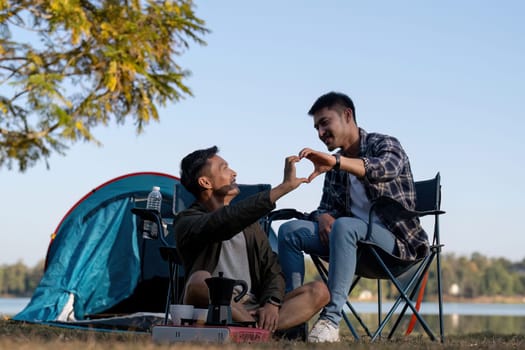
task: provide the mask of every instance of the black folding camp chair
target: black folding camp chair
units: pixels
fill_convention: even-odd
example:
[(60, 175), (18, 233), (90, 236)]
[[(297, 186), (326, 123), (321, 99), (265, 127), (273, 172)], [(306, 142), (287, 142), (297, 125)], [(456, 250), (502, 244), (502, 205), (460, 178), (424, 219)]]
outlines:
[(166, 300), (164, 324), (168, 324), (169, 307), (170, 305), (178, 302), (181, 292), (179, 288), (179, 273), (182, 263), (175, 246), (166, 240), (166, 234), (162, 220), (161, 213), (153, 209), (139, 208), (131, 208), (132, 213), (140, 217), (143, 221), (148, 220), (157, 226), (158, 235), (153, 238), (158, 238), (162, 244), (159, 248), (162, 259), (168, 262), (169, 272), (169, 277), (168, 290)]
[[(423, 292), (426, 276), (434, 260), (436, 261), (436, 270), (439, 317), (440, 340), (444, 343), (443, 310), (441, 279), (441, 268), (440, 255), (442, 246), (439, 234), (439, 215), (446, 213), (440, 209), (441, 197), (440, 173), (432, 179), (415, 183), (417, 196), (416, 209), (412, 211), (406, 210), (397, 202), (389, 198), (381, 198), (373, 203), (369, 215), (369, 223), (374, 215), (374, 209), (378, 206), (388, 206), (390, 211), (403, 218), (421, 217), (430, 215), (434, 216), (432, 241), (428, 255), (415, 261), (405, 261), (384, 251), (379, 247), (370, 242), (364, 241), (358, 243), (358, 252), (355, 278), (350, 289), (350, 294), (361, 278), (377, 279), (378, 305), (378, 327), (372, 332), (349, 301), (347, 299), (346, 305), (369, 337), (373, 341), (380, 337), (385, 327), (391, 320), (400, 305), (404, 303), (403, 307), (392, 327), (388, 336), (389, 340), (393, 335), (409, 307), (412, 312), (413, 319), (418, 321), (431, 340), (436, 340), (436, 337), (419, 311), (414, 301), (418, 292)], [(399, 295), (389, 310), (383, 318), (381, 280), (391, 281)], [(298, 212), (292, 209), (284, 209), (279, 211), (272, 212), (267, 219), (269, 225), (276, 220), (287, 220), (293, 218), (307, 220), (313, 215)], [(314, 255), (310, 256), (322, 279), (327, 283), (328, 269), (328, 258)], [(348, 315), (343, 312), (343, 319), (356, 340), (360, 338)]]

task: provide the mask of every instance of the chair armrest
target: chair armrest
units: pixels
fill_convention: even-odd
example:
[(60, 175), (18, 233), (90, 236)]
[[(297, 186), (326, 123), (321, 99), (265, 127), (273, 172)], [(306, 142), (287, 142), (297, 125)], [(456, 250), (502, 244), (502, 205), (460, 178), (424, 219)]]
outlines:
[(162, 219), (160, 214), (157, 210), (153, 209), (139, 208), (131, 208), (131, 212), (144, 220), (148, 220), (152, 222), (157, 225), (158, 229), (158, 233), (157, 238), (159, 238), (163, 245), (169, 247), (170, 245), (165, 238), (165, 234), (164, 229), (162, 223)]
[(176, 248), (177, 247), (165, 246), (160, 246), (159, 249), (162, 259), (166, 261), (170, 261), (173, 262), (178, 265), (182, 265), (182, 260)]
[(428, 215), (440, 215), (445, 213), (445, 211), (439, 210), (429, 210), (425, 211), (409, 210), (405, 208), (397, 201), (389, 197), (383, 196), (378, 198), (372, 203), (371, 212), (377, 207), (388, 207), (389, 211), (394, 211), (393, 215), (398, 218), (405, 219), (410, 219), (416, 217), (422, 217)]
[(131, 212), (136, 215), (140, 217), (144, 220), (148, 220), (150, 221), (157, 222), (158, 216), (159, 216), (159, 212), (158, 211), (154, 209), (136, 208), (131, 208)]
[(441, 215), (446, 213), (446, 211), (440, 210), (430, 210), (428, 211), (417, 211), (415, 212), (419, 213), (419, 217), (422, 217), (428, 215)]
[(283, 209), (281, 209), (275, 210), (271, 212), (266, 216), (266, 220), (270, 223), (273, 221), (278, 220), (288, 220), (292, 219), (309, 220), (310, 218), (310, 214), (308, 213), (304, 213), (300, 212), (295, 209), (287, 208)]

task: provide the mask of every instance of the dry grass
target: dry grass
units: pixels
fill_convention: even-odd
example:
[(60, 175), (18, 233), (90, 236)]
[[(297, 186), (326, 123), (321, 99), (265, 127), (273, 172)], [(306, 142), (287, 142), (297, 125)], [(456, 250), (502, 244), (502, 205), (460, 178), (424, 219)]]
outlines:
[(328, 349), (332, 350), (343, 349), (390, 349), (394, 350), (415, 349), (516, 349), (525, 348), (525, 335), (495, 335), (486, 333), (461, 336), (449, 336), (444, 344), (430, 341), (427, 337), (412, 336), (392, 341), (383, 340), (371, 344), (364, 340), (360, 342), (354, 342), (350, 335), (344, 335), (342, 343), (334, 344), (314, 344), (286, 341), (275, 341), (263, 344), (205, 344), (201, 343), (161, 345), (153, 343), (149, 334), (101, 332), (89, 331), (23, 323), (7, 320), (0, 320), (0, 349), (17, 349), (72, 350), (123, 349), (130, 350), (177, 349), (182, 350), (205, 349), (215, 350), (246, 349), (256, 350), (271, 349)]

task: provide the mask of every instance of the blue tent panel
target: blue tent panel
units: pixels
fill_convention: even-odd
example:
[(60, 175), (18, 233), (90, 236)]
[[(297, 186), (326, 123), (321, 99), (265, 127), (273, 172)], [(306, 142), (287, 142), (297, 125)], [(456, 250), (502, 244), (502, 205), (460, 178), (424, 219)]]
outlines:
[[(73, 303), (74, 316), (78, 321), (89, 315), (102, 312), (131, 296), (140, 280), (144, 279), (145, 266), (148, 266), (150, 277), (167, 275), (167, 264), (159, 259), (158, 243), (144, 242), (138, 229), (137, 218), (129, 211), (135, 206), (145, 206), (144, 199), (154, 185), (160, 186), (163, 197), (163, 215), (170, 216), (173, 191), (178, 179), (170, 175), (157, 173), (134, 173), (114, 179), (93, 190), (78, 202), (66, 215), (57, 228), (46, 258), (46, 271), (31, 300), (27, 307), (14, 317), (15, 320), (28, 321), (53, 321), (64, 317), (63, 312), (68, 301)], [(145, 263), (144, 258), (149, 255), (156, 264)], [(148, 250), (145, 244), (153, 246)]]

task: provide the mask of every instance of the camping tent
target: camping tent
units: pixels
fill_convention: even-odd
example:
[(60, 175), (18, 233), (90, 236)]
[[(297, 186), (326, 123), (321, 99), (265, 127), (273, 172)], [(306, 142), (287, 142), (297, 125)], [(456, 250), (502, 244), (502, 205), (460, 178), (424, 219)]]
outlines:
[[(162, 173), (142, 172), (117, 177), (95, 188), (78, 201), (66, 214), (53, 233), (46, 258), (45, 272), (28, 305), (12, 319), (20, 321), (101, 328), (120, 328), (147, 331), (154, 324), (163, 322), (168, 289), (169, 273), (168, 263), (159, 254), (160, 240), (143, 239), (141, 230), (142, 220), (130, 212), (133, 207), (145, 207), (147, 196), (153, 186), (159, 186), (163, 197), (162, 216), (168, 225), (166, 240), (174, 245), (174, 233), (170, 224), (174, 217), (174, 210), (179, 211), (190, 205), (195, 198), (179, 184), (179, 178)], [(257, 192), (269, 189), (269, 185), (240, 185), (240, 194), (235, 198), (234, 202)], [(269, 227), (270, 242), (273, 248), (277, 249), (276, 233)], [(176, 192), (176, 201), (172, 200)]]
[[(130, 212), (132, 207), (145, 207), (147, 194), (151, 191), (152, 186), (160, 186), (163, 197), (162, 214), (168, 220), (174, 217), (171, 210), (174, 186), (179, 182), (178, 178), (163, 173), (143, 172), (121, 176), (104, 183), (91, 191), (82, 198), (71, 208), (60, 222), (52, 236), (47, 255), (45, 272), (28, 306), (12, 319), (16, 320), (38, 322), (83, 320), (96, 315), (123, 313), (132, 313), (137, 311), (156, 312), (164, 312), (168, 282), (168, 263), (161, 258), (158, 249), (161, 241), (143, 239), (140, 228), (141, 220)], [(169, 242), (174, 242), (172, 234), (167, 237)]]

